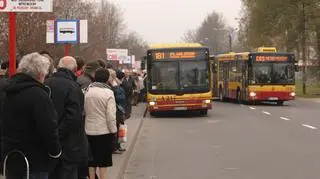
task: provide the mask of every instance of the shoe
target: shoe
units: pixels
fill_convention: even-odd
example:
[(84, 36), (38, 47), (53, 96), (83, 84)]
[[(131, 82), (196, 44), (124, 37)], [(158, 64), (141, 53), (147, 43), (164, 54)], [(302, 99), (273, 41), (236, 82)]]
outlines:
[(122, 154), (123, 152), (124, 151), (116, 150), (112, 152), (114, 153), (112, 154)]
[(118, 151), (119, 151), (123, 152), (127, 150), (125, 149), (120, 147), (119, 149), (118, 147)]

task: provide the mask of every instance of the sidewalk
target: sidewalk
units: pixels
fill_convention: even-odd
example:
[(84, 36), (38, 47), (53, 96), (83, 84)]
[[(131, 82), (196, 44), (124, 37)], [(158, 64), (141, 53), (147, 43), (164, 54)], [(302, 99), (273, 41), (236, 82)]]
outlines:
[(122, 145), (128, 150), (123, 153), (124, 154), (118, 155), (120, 154), (114, 154), (113, 157), (113, 165), (114, 166), (109, 169), (108, 168), (107, 178), (118, 179), (122, 179), (128, 162), (138, 135), (139, 131), (140, 130), (143, 123), (143, 113), (145, 109), (146, 105), (143, 103), (141, 103), (137, 105), (139, 106), (134, 107), (133, 105), (131, 118), (126, 121), (126, 123), (128, 127), (128, 142)]
[(300, 97), (296, 99), (307, 101), (311, 101), (317, 103), (319, 103), (320, 105), (320, 98), (306, 98)]
[[(145, 109), (146, 105), (146, 104), (141, 103), (137, 106), (132, 108), (132, 113), (131, 118), (126, 121), (126, 123), (128, 127), (128, 134), (127, 132), (128, 138), (128, 142), (122, 146), (128, 150), (123, 153), (124, 154), (118, 155), (120, 154), (114, 154), (113, 157), (113, 167), (109, 168), (107, 172), (107, 178), (117, 179), (121, 179), (123, 178), (125, 169), (128, 162), (138, 135), (139, 131), (140, 130), (143, 123), (143, 113)], [(0, 175), (0, 179), (4, 179), (4, 177)]]

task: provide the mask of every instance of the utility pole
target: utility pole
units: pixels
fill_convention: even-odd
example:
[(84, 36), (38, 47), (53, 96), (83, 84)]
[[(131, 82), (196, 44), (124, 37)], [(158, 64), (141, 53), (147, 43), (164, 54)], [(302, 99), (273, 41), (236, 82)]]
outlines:
[(229, 51), (232, 52), (232, 33), (233, 32), (229, 33)]
[(305, 10), (305, 6), (304, 2), (302, 2), (302, 6), (301, 21), (301, 36), (302, 54), (302, 59), (303, 63), (302, 70), (303, 76), (302, 83), (302, 87), (303, 95), (307, 94), (306, 93), (306, 84), (307, 78), (306, 67), (307, 63), (306, 56), (306, 23)]

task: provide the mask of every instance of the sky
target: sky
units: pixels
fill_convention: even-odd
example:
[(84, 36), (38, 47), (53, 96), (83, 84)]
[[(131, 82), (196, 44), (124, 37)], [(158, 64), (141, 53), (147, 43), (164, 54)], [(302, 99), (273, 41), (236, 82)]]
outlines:
[(233, 27), (237, 27), (237, 17), (238, 19), (241, 7), (241, 0), (109, 0), (118, 5), (124, 13), (124, 21), (128, 30), (134, 31), (141, 35), (141, 37), (149, 43), (172, 43), (181, 42), (181, 38), (186, 31), (190, 29), (196, 29), (201, 23), (207, 15), (213, 11), (220, 13), (225, 17), (227, 24)]

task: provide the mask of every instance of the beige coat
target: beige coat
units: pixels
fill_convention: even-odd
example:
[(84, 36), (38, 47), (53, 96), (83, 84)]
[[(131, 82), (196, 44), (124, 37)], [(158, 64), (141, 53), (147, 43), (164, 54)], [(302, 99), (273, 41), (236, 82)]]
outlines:
[(85, 112), (86, 116), (85, 123), (85, 128), (87, 135), (102, 135), (112, 133), (117, 133), (116, 120), (116, 105), (114, 95), (110, 89), (98, 87), (89, 87), (88, 91), (85, 94)]

